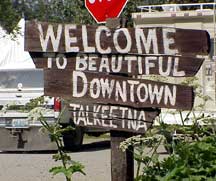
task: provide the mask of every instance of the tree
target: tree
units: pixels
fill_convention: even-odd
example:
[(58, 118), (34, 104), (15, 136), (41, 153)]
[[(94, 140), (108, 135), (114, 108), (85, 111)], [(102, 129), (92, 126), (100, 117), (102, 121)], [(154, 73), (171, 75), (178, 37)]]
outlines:
[(14, 9), (10, 0), (1, 0), (0, 3), (0, 23), (3, 28), (7, 30), (8, 33), (12, 32), (16, 26), (17, 23), (20, 18), (20, 14), (18, 13), (16, 9)]
[(72, 22), (77, 24), (81, 24), (83, 23), (88, 24), (93, 22), (93, 19), (87, 11), (84, 6), (84, 1), (82, 0), (71, 1), (67, 0), (51, 0), (53, 1), (45, 0), (39, 0), (33, 1), (35, 0), (30, 0), (20, 3), (15, 3), (15, 8), (20, 10), (19, 11), (19, 12), (24, 14), (25, 19), (29, 20), (33, 19), (37, 19), (41, 21), (59, 22), (63, 22), (67, 23), (68, 22)]
[[(78, 24), (96, 24), (96, 23), (90, 14), (85, 7), (84, 0), (68, 1), (70, 0), (54, 0), (50, 1), (46, 0), (47, 1), (39, 0), (33, 2), (32, 4), (32, 0), (27, 1), (29, 2), (16, 3), (16, 9), (20, 9), (18, 10), (23, 13), (26, 19), (37, 19), (42, 21), (65, 22), (72, 22)], [(122, 16), (126, 18), (129, 17), (129, 20), (132, 12), (136, 11), (137, 4), (141, 4), (142, 0), (130, 0), (126, 6), (126, 7), (123, 12)]]
[[(96, 23), (90, 14), (85, 7), (84, 0), (78, 0), (74, 1), (66, 0), (51, 0), (53, 1), (47, 0), (0, 0), (0, 23), (9, 33), (14, 28), (21, 17), (23, 17), (27, 20), (37, 19), (41, 21), (60, 22), (82, 24), (96, 24)], [(136, 11), (136, 6), (141, 4), (142, 0), (129, 0), (129, 1), (121, 16), (130, 20), (131, 20), (131, 13)]]
[[(75, 1), (67, 0), (0, 0), (0, 23), (8, 32), (12, 31), (21, 17), (23, 17), (28, 20), (37, 19), (41, 21), (60, 22), (70, 23), (83, 24), (96, 24), (96, 23), (87, 10), (84, 4), (84, 0), (73, 0)], [(154, 4), (173, 3), (192, 3), (188, 0), (179, 1), (181, 0), (129, 0), (126, 6), (121, 15), (121, 17), (128, 19), (130, 25), (132, 25), (131, 17), (131, 13), (137, 11), (137, 6), (140, 5)], [(194, 0), (193, 3), (204, 2), (212, 2), (209, 0)]]

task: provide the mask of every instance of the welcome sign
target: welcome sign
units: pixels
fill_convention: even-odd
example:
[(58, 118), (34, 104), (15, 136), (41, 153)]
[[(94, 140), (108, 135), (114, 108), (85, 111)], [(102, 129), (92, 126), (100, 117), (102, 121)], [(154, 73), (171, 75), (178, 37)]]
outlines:
[(178, 77), (183, 77), (194, 76), (198, 71), (204, 59), (197, 58), (197, 55), (207, 55), (210, 49), (209, 44), (210, 40), (207, 32), (202, 30), (189, 30), (161, 27), (139, 28), (124, 28), (114, 29), (104, 26), (96, 26), (65, 24), (59, 24), (44, 22), (31, 21), (26, 23), (25, 50), (29, 51), (37, 68), (44, 68), (45, 90), (45, 94), (51, 96), (64, 98), (71, 101), (71, 116), (76, 125), (116, 130), (143, 133), (150, 127), (155, 117), (159, 114), (159, 110), (154, 108), (167, 108), (187, 110), (192, 109), (194, 100), (193, 87), (139, 79), (132, 77), (135, 75), (154, 75)]

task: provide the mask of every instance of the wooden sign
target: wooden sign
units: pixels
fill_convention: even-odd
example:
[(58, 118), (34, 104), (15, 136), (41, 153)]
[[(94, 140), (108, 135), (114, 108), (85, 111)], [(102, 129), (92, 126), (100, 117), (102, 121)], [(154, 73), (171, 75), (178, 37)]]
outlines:
[(159, 115), (160, 111), (157, 109), (151, 109), (153, 108), (145, 109), (135, 109), (131, 107), (125, 107), (114, 105), (82, 104), (71, 103), (70, 106), (70, 111), (72, 114), (72, 119), (76, 125), (97, 128), (102, 128), (108, 130), (113, 130), (133, 132), (140, 133), (145, 133), (148, 128), (152, 125), (154, 119)]
[(45, 83), (44, 87), (45, 95), (56, 97), (60, 96), (66, 99), (69, 99), (76, 102), (95, 103), (111, 104), (116, 105), (123, 105), (138, 108), (151, 107), (166, 108), (181, 109), (186, 110), (192, 108), (194, 100), (193, 88), (191, 87), (173, 84), (150, 81), (151, 80), (142, 80), (129, 78), (120, 76), (116, 76), (105, 74), (92, 73), (76, 71), (67, 70), (63, 71), (59, 70), (44, 70), (44, 77)]
[(152, 74), (164, 76), (181, 77), (185, 77), (194, 76), (198, 71), (203, 63), (204, 59), (200, 59), (193, 57), (189, 57), (160, 55), (147, 55), (143, 56), (129, 55), (110, 55), (88, 54), (82, 54), (72, 55), (71, 57), (67, 57), (67, 55), (54, 55), (58, 57), (44, 58), (38, 58), (34, 53), (32, 56), (35, 64), (37, 68), (50, 69), (69, 70), (85, 71), (89, 72), (102, 73), (121, 74), (131, 75), (152, 75)]
[(209, 52), (210, 39), (207, 31), (199, 30), (192, 30), (160, 27), (138, 28), (123, 28), (115, 29), (104, 26), (93, 26), (69, 24), (58, 24), (43, 22), (32, 21), (26, 22), (25, 29), (25, 50), (31, 52), (55, 52), (64, 53), (68, 52), (81, 53), (116, 54), (155, 54), (178, 55), (192, 54), (195, 55), (207, 55)]
[(105, 26), (95, 26), (68, 24), (59, 24), (43, 22), (31, 21), (26, 23), (25, 28), (25, 50), (29, 51), (35, 63), (37, 68), (44, 68), (44, 93), (49, 96), (56, 97), (60, 97), (70, 100), (70, 110), (72, 119), (76, 125), (98, 128), (102, 128), (110, 130), (111, 140), (111, 158), (112, 180), (126, 181), (133, 180), (134, 173), (133, 156), (133, 152), (126, 151), (124, 154), (119, 149), (119, 143), (132, 134), (128, 132), (143, 133), (151, 126), (154, 119), (159, 113), (158, 108), (166, 108), (186, 110), (191, 110), (194, 102), (194, 92), (192, 87), (175, 84), (139, 79), (130, 78), (129, 76), (138, 75), (150, 75), (154, 74), (164, 76), (182, 77), (193, 76), (197, 73), (204, 59), (194, 58), (198, 55), (208, 55), (210, 48), (210, 37), (207, 31), (171, 28), (165, 27), (133, 28), (113, 28)]

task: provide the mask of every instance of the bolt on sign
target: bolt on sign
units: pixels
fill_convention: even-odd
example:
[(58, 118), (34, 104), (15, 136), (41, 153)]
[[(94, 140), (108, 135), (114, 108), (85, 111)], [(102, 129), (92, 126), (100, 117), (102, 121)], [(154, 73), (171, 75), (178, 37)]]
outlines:
[(159, 27), (143, 28), (123, 28), (115, 29), (104, 26), (94, 26), (67, 24), (56, 24), (45, 22), (30, 21), (26, 23), (25, 36), (25, 50), (29, 51), (35, 63), (37, 68), (44, 68), (44, 76), (45, 82), (44, 89), (46, 95), (57, 97), (62, 97), (71, 101), (71, 111), (72, 117), (77, 125), (92, 127), (100, 127), (105, 129), (144, 133), (151, 124), (153, 120), (159, 113), (157, 108), (167, 108), (187, 110), (192, 109), (194, 101), (194, 92), (192, 87), (175, 84), (132, 78), (135, 75), (156, 75), (178, 77), (185, 77), (194, 76), (198, 71), (204, 60), (196, 56), (209, 54), (209, 35), (206, 31)]

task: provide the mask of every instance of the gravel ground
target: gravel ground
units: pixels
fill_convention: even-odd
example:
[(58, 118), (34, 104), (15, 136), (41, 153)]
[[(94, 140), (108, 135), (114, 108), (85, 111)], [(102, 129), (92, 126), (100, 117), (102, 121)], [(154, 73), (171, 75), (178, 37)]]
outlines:
[[(35, 153), (0, 153), (0, 181), (63, 181), (64, 179), (63, 175), (58, 175), (53, 177), (48, 171), (53, 165), (58, 165), (52, 159), (52, 155), (56, 152), (39, 152)], [(75, 174), (72, 180), (79, 181), (110, 181), (110, 145), (109, 141), (105, 141), (102, 137), (102, 139), (90, 140), (88, 139), (83, 147), (80, 152), (73, 153), (69, 153), (73, 160), (81, 162), (85, 165), (85, 170), (87, 177), (80, 174)]]

